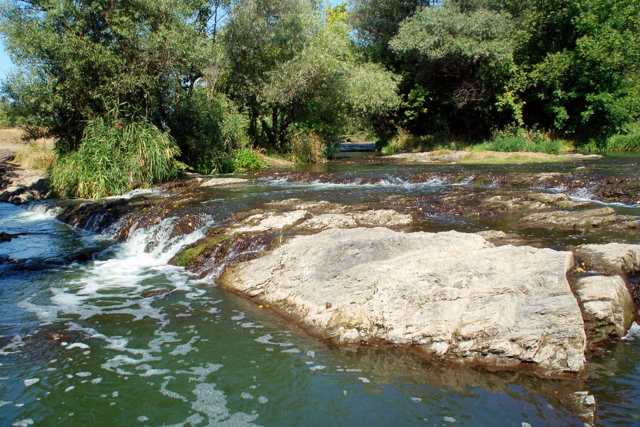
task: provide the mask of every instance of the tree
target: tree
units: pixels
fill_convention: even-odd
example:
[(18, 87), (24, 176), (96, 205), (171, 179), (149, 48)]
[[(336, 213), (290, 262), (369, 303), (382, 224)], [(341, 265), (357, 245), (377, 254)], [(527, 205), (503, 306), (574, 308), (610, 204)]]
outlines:
[(513, 70), (513, 25), (509, 14), (460, 4), (452, 1), (438, 7), (423, 8), (402, 23), (399, 32), (390, 42), (391, 49), (405, 60), (405, 84), (414, 92), (416, 87), (425, 94), (422, 99), (429, 100), (427, 117), (413, 115), (419, 122), (431, 125), (431, 130), (456, 126), (457, 132), (480, 136), (487, 132), (498, 118), (496, 107), (497, 100), (504, 92)]
[(20, 108), (30, 111), (33, 118), (60, 138), (61, 148), (77, 149), (87, 122), (97, 117), (108, 116), (115, 120), (148, 120), (160, 126), (175, 99), (189, 89), (206, 64), (211, 48), (210, 39), (194, 24), (208, 4), (207, 0), (140, 0), (133, 2), (93, 0), (63, 1), (21, 0), (3, 5), (0, 18), (0, 29), (6, 38), (8, 50), (14, 62), (22, 67), (23, 78), (10, 80), (6, 91)]
[[(230, 94), (249, 111), (253, 136), (272, 148), (285, 149), (289, 131), (292, 126), (303, 127), (330, 138), (341, 133), (350, 114), (360, 111), (379, 112), (397, 106), (396, 83), (394, 76), (380, 67), (362, 64), (356, 58), (349, 34), (344, 8), (330, 9), (325, 19), (313, 2), (301, 0), (279, 1), (274, 5), (267, 1), (246, 0), (235, 9), (225, 35), (228, 60), (230, 64), (228, 82)], [(361, 87), (354, 80), (363, 76), (362, 66), (371, 73), (369, 81), (378, 85), (367, 90), (377, 93), (366, 98)]]
[(620, 130), (628, 123), (637, 120), (640, 116), (640, 3), (621, 0), (545, 0), (541, 2), (529, 2), (521, 16), (522, 32), (516, 54), (516, 61), (527, 77), (520, 86), (520, 95), (526, 104), (525, 116), (530, 124), (536, 124), (578, 138), (602, 137)]
[(388, 44), (397, 33), (402, 22), (413, 14), (421, 7), (439, 3), (438, 1), (428, 0), (356, 0), (352, 1), (353, 8), (352, 19), (357, 35), (358, 41), (372, 59), (389, 64), (394, 62), (395, 56), (389, 49)]

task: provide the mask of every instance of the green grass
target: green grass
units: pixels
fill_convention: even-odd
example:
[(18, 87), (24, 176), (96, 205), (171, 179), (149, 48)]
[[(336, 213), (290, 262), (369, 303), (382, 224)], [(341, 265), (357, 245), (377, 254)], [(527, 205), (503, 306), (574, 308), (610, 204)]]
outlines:
[(542, 133), (518, 129), (513, 131), (506, 131), (497, 133), (492, 140), (481, 143), (472, 147), (472, 151), (520, 152), (527, 152), (553, 154), (559, 154), (565, 150), (566, 142), (562, 140), (549, 138)]
[(243, 172), (256, 171), (264, 169), (266, 165), (265, 161), (261, 158), (257, 152), (251, 148), (240, 148), (234, 152), (233, 157), (233, 167), (234, 171)]
[(120, 194), (136, 188), (149, 186), (175, 177), (181, 171), (175, 159), (179, 154), (179, 149), (171, 137), (153, 125), (146, 122), (119, 123), (115, 124), (96, 119), (88, 124), (78, 150), (59, 156), (51, 169), (51, 181), (53, 189), (62, 197), (99, 198)]
[(640, 123), (635, 123), (627, 126), (623, 133), (616, 134), (608, 138), (599, 141), (593, 140), (586, 144), (580, 147), (580, 151), (591, 153), (598, 153), (602, 154), (613, 153), (640, 153)]

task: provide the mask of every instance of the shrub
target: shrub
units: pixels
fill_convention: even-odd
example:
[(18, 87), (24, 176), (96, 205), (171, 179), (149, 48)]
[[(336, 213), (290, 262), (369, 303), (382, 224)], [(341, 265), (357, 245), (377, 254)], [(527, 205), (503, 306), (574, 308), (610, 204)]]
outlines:
[(580, 152), (593, 153), (599, 153), (604, 154), (608, 153), (635, 152), (640, 152), (640, 123), (636, 123), (628, 125), (623, 133), (616, 134), (606, 139), (593, 139), (580, 147)]
[(387, 144), (382, 146), (380, 150), (383, 155), (390, 155), (403, 152), (414, 152), (425, 151), (434, 147), (434, 137), (429, 135), (419, 136), (414, 135), (404, 129), (400, 128), (397, 133)]
[(111, 123), (98, 118), (88, 123), (78, 150), (60, 156), (51, 169), (51, 181), (53, 189), (60, 195), (69, 197), (98, 198), (122, 193), (138, 187), (143, 187), (175, 177), (180, 170), (175, 158), (181, 152), (171, 137), (148, 122)]
[(263, 169), (266, 167), (266, 164), (256, 151), (250, 148), (240, 148), (234, 152), (233, 161), (233, 167), (234, 171), (244, 172), (249, 171), (255, 171)]
[(538, 152), (550, 154), (559, 154), (563, 148), (563, 141), (556, 139), (552, 139), (540, 132), (521, 129), (507, 129), (496, 133), (491, 141), (487, 141), (474, 147), (474, 150), (479, 151), (516, 152)]
[(219, 94), (210, 97), (203, 89), (196, 89), (192, 95), (181, 102), (170, 117), (169, 125), (171, 132), (182, 152), (182, 160), (200, 173), (207, 174), (225, 172), (231, 172), (233, 168), (233, 151), (248, 145), (248, 138), (247, 134), (248, 120), (246, 116), (238, 111), (236, 106), (223, 95)]
[(610, 152), (640, 152), (640, 122), (627, 126), (625, 133), (613, 135), (607, 141), (606, 150)]
[(321, 163), (326, 162), (328, 146), (317, 133), (310, 131), (300, 131), (293, 134), (291, 138), (291, 146), (293, 158), (296, 163), (301, 164)]

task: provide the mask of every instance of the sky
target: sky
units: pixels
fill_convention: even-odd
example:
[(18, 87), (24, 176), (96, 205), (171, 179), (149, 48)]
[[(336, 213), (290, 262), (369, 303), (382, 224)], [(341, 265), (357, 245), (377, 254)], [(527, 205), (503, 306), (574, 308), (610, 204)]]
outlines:
[(4, 41), (0, 37), (0, 80), (4, 80), (4, 79), (14, 68), (12, 63), (5, 50)]

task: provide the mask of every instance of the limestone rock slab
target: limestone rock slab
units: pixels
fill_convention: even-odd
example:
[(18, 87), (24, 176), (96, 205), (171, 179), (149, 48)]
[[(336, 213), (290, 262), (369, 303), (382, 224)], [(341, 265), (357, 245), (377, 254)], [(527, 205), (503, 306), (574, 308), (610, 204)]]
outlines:
[(619, 276), (607, 276), (595, 275), (578, 279), (575, 286), (577, 296), (582, 303), (586, 329), (592, 343), (597, 344), (612, 339), (621, 339), (625, 337), (635, 318), (635, 305), (623, 279)]
[(267, 304), (308, 329), (340, 343), (371, 343), (382, 342), (416, 347), (428, 355), (465, 362), (508, 368), (527, 366), (549, 375), (579, 372), (584, 368), (586, 339), (581, 311), (565, 276), (574, 263), (572, 253), (530, 247), (494, 246), (479, 235), (455, 232), (437, 233), (402, 233), (383, 228), (357, 228), (346, 230), (327, 230), (312, 236), (298, 236), (263, 257), (239, 264), (229, 269), (222, 279), (223, 286)]

